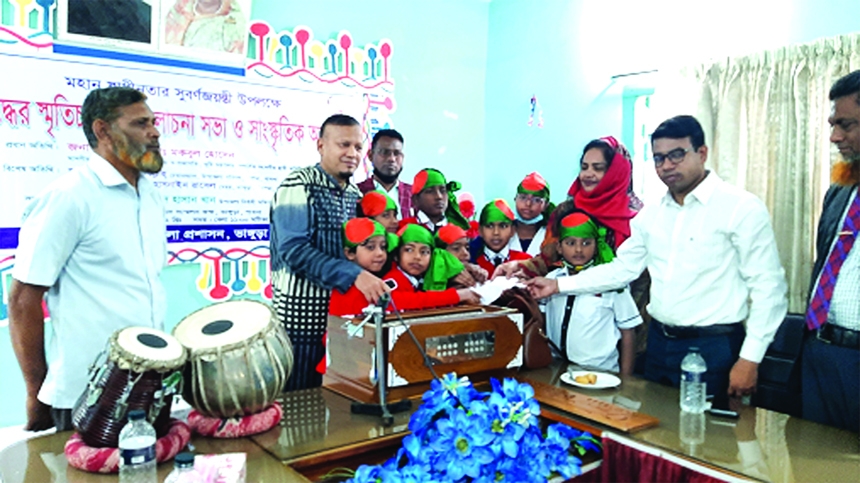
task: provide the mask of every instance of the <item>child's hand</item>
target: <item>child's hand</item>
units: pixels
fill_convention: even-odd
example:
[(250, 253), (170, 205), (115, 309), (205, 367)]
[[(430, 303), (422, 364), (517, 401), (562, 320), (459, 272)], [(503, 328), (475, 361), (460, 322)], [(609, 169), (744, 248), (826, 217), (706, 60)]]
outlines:
[(356, 279), (354, 283), (358, 290), (362, 292), (368, 302), (372, 304), (376, 304), (381, 296), (386, 293), (389, 293), (391, 289), (379, 278), (365, 270), (363, 270)]
[(481, 300), (479, 295), (471, 289), (465, 288), (467, 289), (458, 289), (457, 292), (461, 303), (471, 304), (476, 305), (480, 304)]
[(489, 275), (487, 271), (478, 265), (470, 263), (464, 263), (465, 269), (467, 270), (474, 279), (477, 284), (481, 284), (487, 281)]
[(458, 286), (465, 287), (470, 287), (475, 285), (476, 281), (473, 277), (468, 270), (464, 270), (450, 280)]

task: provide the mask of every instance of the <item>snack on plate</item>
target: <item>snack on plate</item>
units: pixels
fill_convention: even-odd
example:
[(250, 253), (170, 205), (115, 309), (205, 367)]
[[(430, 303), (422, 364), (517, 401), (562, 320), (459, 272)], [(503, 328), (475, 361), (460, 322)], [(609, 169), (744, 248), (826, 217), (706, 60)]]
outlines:
[(582, 384), (592, 385), (596, 384), (597, 380), (597, 375), (592, 373), (585, 374), (574, 377), (575, 382)]

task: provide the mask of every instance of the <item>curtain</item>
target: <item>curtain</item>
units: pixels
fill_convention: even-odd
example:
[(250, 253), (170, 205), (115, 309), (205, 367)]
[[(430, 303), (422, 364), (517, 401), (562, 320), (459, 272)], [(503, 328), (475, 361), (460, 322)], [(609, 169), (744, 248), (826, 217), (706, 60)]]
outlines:
[(770, 211), (782, 264), (787, 273), (789, 312), (805, 312), (811, 272), (814, 260), (814, 242), (824, 194), (829, 185), (830, 163), (838, 154), (829, 141), (828, 117), (831, 109), (828, 94), (831, 86), (839, 78), (860, 67), (860, 32), (706, 64), (678, 69), (656, 93), (675, 113), (692, 113), (702, 124), (710, 151), (707, 166), (728, 182), (750, 191), (764, 201)]

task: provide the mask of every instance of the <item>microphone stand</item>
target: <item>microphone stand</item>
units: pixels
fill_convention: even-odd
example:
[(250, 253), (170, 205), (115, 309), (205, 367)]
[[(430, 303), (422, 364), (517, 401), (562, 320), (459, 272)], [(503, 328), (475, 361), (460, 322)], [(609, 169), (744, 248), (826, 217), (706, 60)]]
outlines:
[(384, 345), (383, 318), (385, 309), (391, 301), (389, 294), (383, 294), (378, 303), (365, 309), (373, 320), (375, 328), (375, 350), (377, 385), (379, 393), (379, 404), (352, 402), (351, 413), (378, 415), (382, 417), (383, 426), (392, 426), (394, 419), (392, 413), (402, 412), (411, 409), (412, 403), (408, 398), (389, 405), (386, 401), (387, 383), (385, 364), (385, 357), (386, 351)]

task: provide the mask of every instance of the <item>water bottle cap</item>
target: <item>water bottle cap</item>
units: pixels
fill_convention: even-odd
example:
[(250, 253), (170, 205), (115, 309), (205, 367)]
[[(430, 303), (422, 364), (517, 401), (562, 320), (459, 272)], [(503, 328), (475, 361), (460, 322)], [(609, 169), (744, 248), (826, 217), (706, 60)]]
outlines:
[(699, 352), (700, 349), (697, 347), (694, 346), (689, 348), (690, 352)]
[(189, 452), (183, 452), (178, 454), (175, 458), (175, 465), (180, 466), (190, 466), (194, 464), (195, 455)]
[(132, 421), (144, 419), (146, 414), (144, 410), (140, 409), (137, 409), (129, 411), (128, 416), (129, 420), (133, 420)]

